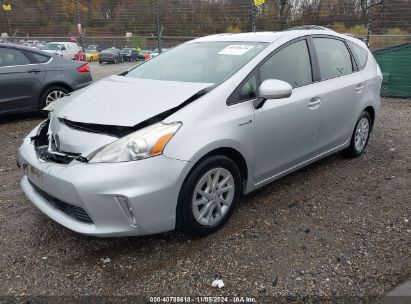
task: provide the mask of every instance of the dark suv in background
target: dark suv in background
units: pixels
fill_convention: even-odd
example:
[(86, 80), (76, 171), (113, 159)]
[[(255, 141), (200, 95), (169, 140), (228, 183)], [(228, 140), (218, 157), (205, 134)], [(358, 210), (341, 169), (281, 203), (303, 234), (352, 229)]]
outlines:
[(134, 48), (123, 48), (120, 53), (123, 57), (123, 59), (125, 62), (130, 61), (128, 62), (137, 61), (138, 51)]
[(104, 62), (110, 63), (114, 63), (115, 64), (124, 62), (124, 60), (122, 55), (120, 52), (121, 50), (117, 48), (114, 47), (103, 50), (100, 54), (99, 61), (100, 65), (101, 64)]

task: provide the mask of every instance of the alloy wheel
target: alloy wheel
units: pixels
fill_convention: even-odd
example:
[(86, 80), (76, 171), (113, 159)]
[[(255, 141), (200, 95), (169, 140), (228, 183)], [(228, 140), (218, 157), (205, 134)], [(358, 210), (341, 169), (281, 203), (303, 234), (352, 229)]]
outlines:
[(66, 93), (60, 90), (53, 90), (47, 95), (46, 100), (46, 106), (67, 95), (66, 94)]
[(355, 134), (355, 148), (358, 152), (362, 152), (364, 149), (366, 145), (369, 135), (370, 126), (369, 121), (366, 117), (363, 117), (359, 122), (356, 129)]
[(235, 188), (234, 179), (231, 173), (226, 168), (213, 168), (204, 174), (200, 179), (195, 188), (192, 200), (192, 209), (194, 217), (199, 224), (207, 226), (213, 226), (219, 224), (230, 209), (235, 195)]

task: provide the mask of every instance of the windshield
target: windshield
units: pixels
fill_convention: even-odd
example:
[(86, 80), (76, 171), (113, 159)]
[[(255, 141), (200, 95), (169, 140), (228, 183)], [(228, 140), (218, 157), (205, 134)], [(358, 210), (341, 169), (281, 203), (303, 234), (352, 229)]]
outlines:
[(121, 50), (121, 53), (130, 53), (134, 50), (130, 48), (129, 48), (125, 48)]
[(219, 83), (230, 77), (266, 47), (267, 43), (253, 42), (203, 42), (199, 43), (188, 43), (172, 49), (150, 60), (130, 71), (125, 76), (146, 79), (187, 82), (210, 83)]
[(105, 49), (107, 50), (103, 50), (102, 53), (115, 53), (119, 51), (118, 49)]
[(61, 44), (53, 43), (49, 43), (45, 44), (42, 48), (42, 50), (60, 50), (61, 48)]

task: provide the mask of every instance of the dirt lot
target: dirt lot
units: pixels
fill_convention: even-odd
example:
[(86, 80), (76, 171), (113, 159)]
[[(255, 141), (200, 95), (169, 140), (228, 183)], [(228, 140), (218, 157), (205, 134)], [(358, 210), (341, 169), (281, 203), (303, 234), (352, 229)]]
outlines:
[(98, 80), (111, 74), (119, 74), (141, 63), (142, 62), (126, 62), (118, 64), (107, 64), (109, 63), (100, 64), (96, 62), (92, 62), (88, 64), (90, 64), (90, 68), (93, 78), (93, 80)]
[[(14, 116), (0, 123), (0, 263), (0, 295), (29, 297), (61, 295), (72, 296), (200, 296), (235, 295), (256, 297), (259, 302), (289, 301), (306, 297), (342, 297), (343, 302), (369, 296), (371, 302), (411, 275), (411, 177), (411, 101), (384, 100), (381, 117), (372, 135), (367, 152), (358, 159), (347, 159), (338, 153), (280, 180), (258, 192), (243, 198), (231, 221), (223, 230), (206, 238), (192, 239), (178, 232), (146, 237), (103, 239), (82, 236), (65, 229), (42, 214), (27, 200), (20, 188), (19, 181), (22, 175), (16, 168), (16, 150), (24, 135), (40, 121), (37, 116)], [(221, 276), (226, 286), (220, 290), (211, 287), (212, 281)], [(0, 302), (9, 300), (13, 298), (0, 298)], [(136, 301), (135, 297), (122, 300)]]

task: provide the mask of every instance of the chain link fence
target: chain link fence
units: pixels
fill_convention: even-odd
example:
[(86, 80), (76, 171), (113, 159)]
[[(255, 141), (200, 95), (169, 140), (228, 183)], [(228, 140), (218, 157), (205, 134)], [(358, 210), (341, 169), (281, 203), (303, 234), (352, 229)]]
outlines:
[(264, 4), (256, 7), (253, 0), (126, 0), (118, 1), (104, 0), (1, 0), (10, 10), (4, 10), (4, 14), (0, 14), (0, 32), (2, 36), (0, 40), (15, 43), (27, 43), (28, 40), (43, 43), (50, 41), (74, 41), (86, 48), (90, 45), (98, 45), (102, 49), (112, 47), (122, 48), (127, 47), (151, 50), (158, 48), (169, 48), (200, 36), (225, 32), (276, 31), (303, 25), (313, 24), (330, 28), (338, 32), (350, 34), (368, 42), (371, 50), (375, 53), (386, 78), (382, 93), (391, 96), (411, 96), (410, 88), (411, 82), (411, 57), (409, 51), (411, 40), (411, 1), (405, 0), (266, 0)]

